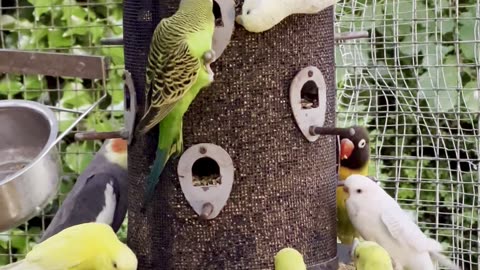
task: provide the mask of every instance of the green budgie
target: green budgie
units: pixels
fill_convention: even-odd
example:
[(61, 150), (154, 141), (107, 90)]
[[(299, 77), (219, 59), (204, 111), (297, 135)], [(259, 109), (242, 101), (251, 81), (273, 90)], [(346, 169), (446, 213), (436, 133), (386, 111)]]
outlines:
[(300, 252), (293, 248), (284, 248), (278, 252), (275, 256), (274, 258), (274, 262), (275, 270), (306, 270), (306, 266), (304, 262), (303, 256)]
[(385, 249), (375, 242), (369, 241), (359, 241), (356, 237), (353, 242), (352, 251), (352, 255), (356, 270), (393, 270), (392, 262), (390, 256)]
[(146, 71), (145, 93), (146, 97), (146, 111), (137, 128), (141, 134), (145, 134), (159, 123), (159, 137), (155, 160), (147, 179), (143, 211), (146, 204), (152, 197), (160, 176), (168, 160), (173, 156), (178, 156), (183, 150), (182, 122), (184, 114), (201, 89), (207, 87), (213, 80), (214, 75), (209, 65), (215, 60), (215, 53), (212, 48), (215, 23), (215, 18), (213, 12), (213, 0), (181, 0), (179, 8), (175, 14), (160, 21), (155, 30), (152, 38)]

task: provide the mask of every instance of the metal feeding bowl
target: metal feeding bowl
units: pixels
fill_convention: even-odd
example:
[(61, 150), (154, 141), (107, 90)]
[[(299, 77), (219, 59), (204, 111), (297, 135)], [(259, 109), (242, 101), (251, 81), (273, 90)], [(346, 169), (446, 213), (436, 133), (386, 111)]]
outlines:
[(1, 100), (0, 105), (0, 232), (17, 226), (35, 216), (55, 197), (60, 180), (60, 167), (57, 150), (55, 146), (57, 137), (58, 125), (55, 115), (50, 109), (43, 105), (35, 102), (19, 100)]

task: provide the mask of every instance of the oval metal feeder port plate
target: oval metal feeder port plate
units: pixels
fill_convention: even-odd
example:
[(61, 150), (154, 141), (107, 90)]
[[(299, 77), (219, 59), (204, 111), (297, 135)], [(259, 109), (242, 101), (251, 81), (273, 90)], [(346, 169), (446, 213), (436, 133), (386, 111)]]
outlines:
[(222, 54), (230, 42), (233, 33), (235, 22), (235, 4), (234, 0), (215, 0), (213, 4), (217, 4), (220, 10), (216, 10), (216, 7), (214, 7), (214, 11), (219, 11), (221, 15), (221, 20), (219, 17), (216, 21), (216, 25), (214, 34), (212, 47), (215, 52), (216, 58), (215, 60), (219, 58)]
[[(218, 216), (218, 215), (225, 205), (229, 197), (232, 188), (234, 177), (234, 169), (232, 159), (224, 149), (214, 144), (206, 143), (202, 143), (191, 146), (183, 153), (178, 164), (177, 171), (181, 187), (186, 199), (197, 214), (203, 219), (212, 219)], [(194, 173), (195, 163), (206, 161), (201, 168), (204, 171), (215, 172), (219, 175), (209, 175), (213, 178), (210, 180), (208, 175), (204, 177), (209, 183), (202, 183)]]
[(322, 73), (316, 66), (310, 66), (303, 69), (296, 75), (291, 84), (290, 89), (290, 102), (294, 117), (303, 135), (311, 142), (316, 141), (319, 137), (319, 135), (311, 135), (309, 130), (311, 126), (322, 127), (325, 121), (326, 109), (326, 84)]

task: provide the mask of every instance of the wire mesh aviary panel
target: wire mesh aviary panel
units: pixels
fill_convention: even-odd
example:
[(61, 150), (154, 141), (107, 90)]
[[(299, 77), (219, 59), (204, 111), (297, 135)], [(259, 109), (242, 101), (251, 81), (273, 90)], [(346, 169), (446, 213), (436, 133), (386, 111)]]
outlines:
[[(61, 157), (63, 170), (62, 179), (58, 198), (44, 209), (41, 215), (12, 230), (0, 234), (0, 265), (16, 260), (24, 256), (40, 237), (41, 234), (48, 225), (65, 195), (70, 189), (79, 173), (89, 164), (95, 152), (100, 148), (101, 142), (76, 142), (73, 137), (73, 132), (86, 130), (107, 131), (117, 130), (123, 123), (123, 70), (124, 66), (122, 46), (105, 46), (100, 44), (100, 38), (121, 36), (123, 31), (122, 24), (123, 8), (121, 0), (87, 0), (83, 1), (63, 0), (40, 1), (36, 0), (0, 0), (0, 48), (5, 49), (41, 52), (55, 52), (79, 55), (93, 55), (109, 57), (108, 78), (106, 82), (107, 98), (76, 126), (72, 133), (65, 138), (58, 147)], [(58, 131), (63, 132), (78, 116), (78, 112), (83, 111), (99, 99), (103, 91), (101, 82), (96, 80), (36, 75), (0, 74), (0, 99), (21, 99), (39, 102), (61, 110), (56, 112), (60, 127)], [(126, 238), (126, 233), (122, 229), (121, 234)]]
[(336, 32), (369, 31), (370, 38), (339, 43), (336, 51), (338, 98), (337, 118), (340, 126), (358, 123), (367, 125), (371, 133), (372, 162), (370, 173), (382, 182), (386, 189), (405, 208), (415, 211), (418, 223), (422, 230), (445, 245), (448, 254), (464, 269), (479, 269), (479, 231), (480, 133), (479, 111), (480, 67), (480, 0), (451, 1), (447, 0), (389, 0), (381, 1), (353, 0), (339, 2), (336, 8)]

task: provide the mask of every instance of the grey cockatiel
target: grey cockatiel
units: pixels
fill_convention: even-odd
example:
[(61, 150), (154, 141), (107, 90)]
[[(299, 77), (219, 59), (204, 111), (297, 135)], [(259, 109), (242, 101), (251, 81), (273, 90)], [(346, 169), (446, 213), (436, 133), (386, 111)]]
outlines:
[(125, 217), (127, 209), (127, 144), (125, 140), (121, 139), (110, 139), (105, 142), (90, 164), (78, 178), (75, 184), (51, 222), (42, 237), (41, 242), (54, 235), (66, 228), (79, 224), (89, 222), (97, 222), (109, 224), (115, 232), (119, 229)]

